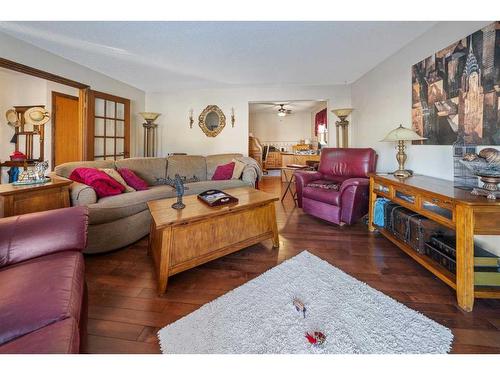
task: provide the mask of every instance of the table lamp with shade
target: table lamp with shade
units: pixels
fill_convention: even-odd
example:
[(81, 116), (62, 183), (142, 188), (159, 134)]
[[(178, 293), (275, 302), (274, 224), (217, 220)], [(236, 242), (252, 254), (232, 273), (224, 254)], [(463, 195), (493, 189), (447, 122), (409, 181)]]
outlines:
[(384, 142), (397, 142), (398, 146), (398, 152), (396, 156), (397, 161), (399, 166), (397, 170), (393, 173), (395, 177), (402, 178), (406, 178), (412, 176), (412, 171), (405, 169), (405, 164), (407, 157), (405, 150), (405, 142), (408, 141), (424, 140), (428, 138), (422, 137), (412, 129), (406, 128), (401, 125), (400, 126), (388, 133), (384, 139), (381, 140)]

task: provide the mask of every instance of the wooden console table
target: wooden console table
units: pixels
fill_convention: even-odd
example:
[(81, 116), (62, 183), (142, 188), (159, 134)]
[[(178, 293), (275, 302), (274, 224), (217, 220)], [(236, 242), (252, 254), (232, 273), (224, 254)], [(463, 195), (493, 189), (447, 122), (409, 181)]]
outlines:
[[(454, 188), (452, 181), (435, 178), (427, 176), (417, 175), (404, 179), (398, 179), (392, 175), (380, 174), (370, 174), (369, 231), (379, 229), (381, 233), (406, 253), (448, 285), (456, 290), (458, 304), (464, 311), (472, 311), (475, 298), (500, 298), (500, 288), (490, 287), (479, 287), (474, 285), (474, 235), (500, 235), (500, 200), (489, 200), (485, 197), (471, 195), (469, 191)], [(373, 224), (373, 220), (375, 200), (378, 196), (386, 198), (430, 219), (456, 231), (456, 275), (451, 272), (429, 257), (418, 253), (402, 241), (383, 228), (376, 228)]]
[(70, 206), (69, 190), (69, 186), (72, 182), (71, 180), (52, 178), (52, 180), (44, 184), (30, 185), (22, 185), (16, 186), (12, 184), (6, 184), (0, 185), (0, 218), (5, 217), (62, 208)]

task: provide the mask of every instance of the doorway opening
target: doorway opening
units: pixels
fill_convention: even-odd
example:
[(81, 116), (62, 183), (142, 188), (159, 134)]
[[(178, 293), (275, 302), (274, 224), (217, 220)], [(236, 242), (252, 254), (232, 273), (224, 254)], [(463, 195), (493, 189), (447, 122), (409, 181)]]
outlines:
[(327, 108), (328, 104), (326, 100), (288, 100), (286, 101), (266, 101), (249, 103), (249, 155), (255, 159), (261, 164), (266, 179), (280, 179), (284, 186), (283, 193), (283, 198), (294, 197), (293, 180), (293, 172), (295, 168), (314, 169), (319, 163), (321, 148), (328, 146), (328, 123)]

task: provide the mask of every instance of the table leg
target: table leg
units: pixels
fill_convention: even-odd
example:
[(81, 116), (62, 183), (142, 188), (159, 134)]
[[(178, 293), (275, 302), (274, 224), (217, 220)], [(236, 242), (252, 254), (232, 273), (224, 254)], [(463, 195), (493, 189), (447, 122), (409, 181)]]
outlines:
[(155, 264), (157, 272), (158, 283), (157, 284), (157, 290), (159, 295), (164, 294), (166, 291), (168, 280), (169, 267), (170, 251), (172, 244), (172, 227), (167, 227), (156, 233), (157, 238), (154, 238), (152, 252), (153, 250), (153, 257)]
[(279, 236), (277, 223), (275, 205), (273, 201), (271, 204), (270, 202), (270, 209), (271, 211), (270, 218), (272, 222), (271, 224), (273, 233), (273, 237), (272, 240), (273, 244), (273, 248), (279, 248), (280, 244), (279, 243)]
[(374, 191), (374, 181), (373, 177), (370, 178), (369, 197), (369, 207), (368, 226), (368, 230), (371, 232), (375, 231), (375, 227), (373, 226), (375, 202), (377, 198), (377, 194)]
[(293, 179), (292, 180), (292, 176), (289, 180), (288, 177), (286, 173), (284, 173), (285, 179), (287, 183), (286, 189), (281, 198), (281, 201), (283, 201), (286, 195), (291, 188), (291, 184)]
[(474, 302), (474, 217), (472, 208), (464, 205), (456, 205), (456, 235), (457, 239), (456, 258), (456, 291), (458, 304), (463, 310), (468, 312), (472, 311)]

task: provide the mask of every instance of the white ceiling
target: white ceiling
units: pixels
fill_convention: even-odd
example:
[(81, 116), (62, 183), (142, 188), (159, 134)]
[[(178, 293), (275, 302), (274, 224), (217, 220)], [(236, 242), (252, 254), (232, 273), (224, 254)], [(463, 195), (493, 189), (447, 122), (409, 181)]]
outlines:
[(0, 30), (51, 52), (148, 92), (159, 92), (187, 88), (218, 88), (269, 85), (318, 85), (351, 83), (434, 25), (436, 22), (361, 22), (355, 21), (307, 22), (80, 22), (0, 22)]
[(249, 112), (254, 113), (277, 113), (279, 108), (280, 108), (280, 104), (284, 104), (284, 108), (288, 110), (288, 109), (293, 111), (293, 113), (306, 112), (310, 112), (321, 104), (327, 105), (325, 101), (315, 101), (301, 100), (299, 101), (292, 101), (270, 102), (255, 102), (249, 103)]

